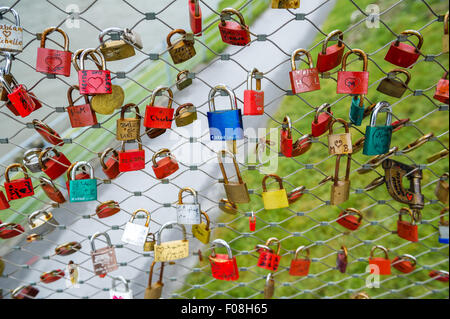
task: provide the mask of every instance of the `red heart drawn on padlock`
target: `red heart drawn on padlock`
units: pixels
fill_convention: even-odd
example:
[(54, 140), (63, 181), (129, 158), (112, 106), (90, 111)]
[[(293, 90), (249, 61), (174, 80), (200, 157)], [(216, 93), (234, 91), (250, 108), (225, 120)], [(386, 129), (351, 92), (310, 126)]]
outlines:
[(62, 65), (63, 62), (61, 58), (57, 57), (48, 56), (45, 58), (45, 62), (51, 69), (52, 67), (52, 71), (56, 71), (60, 65)]
[(11, 35), (11, 31), (5, 31), (7, 30), (3, 31), (3, 33), (5, 37), (9, 37)]
[(357, 86), (358, 88), (361, 82), (359, 78), (351, 77), (350, 77), (345, 80), (345, 84), (349, 89), (354, 90)]
[(95, 89), (98, 89), (103, 83), (103, 79), (100, 77), (91, 77), (90, 79), (89, 77), (88, 84), (91, 86)]

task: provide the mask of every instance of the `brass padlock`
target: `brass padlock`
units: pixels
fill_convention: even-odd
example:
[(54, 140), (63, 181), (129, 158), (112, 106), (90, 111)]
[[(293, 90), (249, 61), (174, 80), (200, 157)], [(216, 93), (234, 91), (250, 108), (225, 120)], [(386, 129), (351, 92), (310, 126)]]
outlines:
[(275, 282), (273, 278), (273, 274), (271, 273), (270, 272), (267, 276), (266, 282), (264, 288), (264, 299), (272, 299), (272, 298), (274, 294), (275, 286)]
[(449, 183), (447, 182), (449, 178), (449, 173), (444, 173), (441, 177), (436, 187), (435, 192), (436, 197), (444, 204), (447, 205), (449, 204)]
[(154, 251), (154, 247), (156, 242), (156, 238), (154, 233), (148, 233), (146, 240), (144, 244), (144, 251), (147, 252)]
[(442, 39), (443, 43), (443, 53), (448, 53), (449, 51), (449, 12), (447, 11), (444, 18), (444, 34)]
[(124, 91), (120, 86), (116, 85), (112, 85), (112, 94), (101, 94), (93, 96), (91, 100), (91, 106), (93, 110), (97, 113), (105, 115), (109, 115), (113, 113), (115, 109), (121, 108), (123, 104), (125, 99), (125, 95)]
[[(196, 53), (194, 46), (195, 41), (194, 41), (192, 33), (186, 33), (186, 31), (182, 29), (175, 29), (168, 34), (167, 38), (167, 42), (169, 53), (175, 65), (187, 61), (197, 54)], [(171, 39), (175, 34), (181, 34), (182, 38), (178, 40), (175, 44), (172, 44)]]
[(202, 211), (201, 215), (205, 217), (206, 223), (202, 221), (201, 224), (195, 225), (192, 226), (192, 232), (193, 236), (199, 240), (201, 242), (205, 244), (208, 244), (210, 240), (211, 229), (210, 228), (210, 221), (209, 217), (206, 213)]
[(193, 83), (193, 80), (187, 76), (189, 75), (189, 70), (183, 70), (178, 73), (177, 78), (176, 87), (177, 85), (178, 90), (182, 90), (189, 86)]
[(224, 212), (231, 215), (236, 215), (238, 212), (238, 208), (236, 204), (232, 202), (227, 199), (221, 199), (219, 202), (219, 208)]
[[(113, 61), (125, 59), (131, 57), (135, 55), (135, 46), (142, 50), (142, 43), (139, 35), (134, 32), (127, 29), (125, 30), (118, 28), (113, 28), (104, 29), (99, 36), (99, 40), (101, 44), (100, 49), (106, 60), (107, 61)], [(118, 40), (113, 40), (113, 34), (121, 38)], [(111, 36), (111, 39), (105, 41), (104, 37), (108, 35)], [(136, 41), (133, 41), (133, 36)]]
[[(229, 200), (235, 203), (246, 203), (250, 202), (250, 199), (246, 183), (245, 184), (243, 180), (235, 157), (230, 151), (222, 150), (217, 153), (220, 168), (223, 176), (224, 182), (224, 186), (227, 197)], [(238, 180), (238, 183), (230, 183), (228, 179), (222, 159), (222, 157), (226, 157), (227, 155), (232, 158)]]
[(195, 106), (191, 103), (181, 105), (176, 109), (175, 114), (175, 122), (178, 128), (179, 127), (180, 127), (188, 125), (192, 123), (196, 120), (197, 120), (197, 114)]
[[(404, 94), (411, 79), (411, 74), (407, 70), (401, 69), (394, 69), (387, 74), (389, 75), (382, 80), (377, 88), (378, 91), (392, 97), (401, 98), (403, 94)], [(404, 74), (407, 80), (403, 81), (396, 76), (399, 74)]]
[(156, 283), (152, 284), (152, 279), (153, 275), (154, 267), (156, 263), (157, 262), (153, 261), (150, 270), (148, 285), (148, 286), (145, 291), (144, 299), (157, 299), (161, 298), (163, 286), (164, 286), (163, 282), (163, 278), (164, 262), (161, 263), (161, 265), (159, 279)]
[(349, 177), (350, 173), (351, 161), (351, 154), (347, 154), (347, 161), (346, 172), (344, 180), (340, 180), (339, 177), (340, 164), (340, 160), (343, 155), (337, 155), (335, 172), (334, 181), (331, 190), (331, 199), (330, 201), (331, 205), (339, 205), (347, 201), (349, 198), (350, 187), (351, 183)]
[(153, 139), (160, 136), (166, 132), (167, 131), (166, 129), (156, 128), (149, 128), (151, 129), (147, 129), (145, 132), (150, 139)]
[(272, 8), (275, 9), (292, 9), (299, 8), (300, 4), (300, 0), (272, 0)]
[[(131, 103), (122, 107), (121, 112), (120, 119), (117, 120), (116, 137), (117, 140), (122, 141), (136, 140), (136, 139), (140, 138), (140, 126), (141, 118), (140, 114), (139, 109), (136, 104)], [(124, 118), (126, 112), (128, 108), (132, 108), (134, 107), (136, 115), (134, 118)]]
[[(329, 154), (333, 155), (352, 154), (352, 142), (348, 124), (345, 120), (339, 118), (334, 120), (330, 123), (329, 130), (328, 140)], [(333, 134), (333, 125), (337, 122), (342, 123), (345, 129), (345, 133), (341, 134)]]

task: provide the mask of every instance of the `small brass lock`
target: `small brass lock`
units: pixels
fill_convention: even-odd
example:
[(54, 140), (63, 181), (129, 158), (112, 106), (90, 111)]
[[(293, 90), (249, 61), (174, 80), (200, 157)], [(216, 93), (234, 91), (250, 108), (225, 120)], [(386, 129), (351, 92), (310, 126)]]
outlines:
[(273, 274), (271, 273), (270, 272), (267, 276), (266, 283), (264, 289), (264, 299), (272, 299), (272, 298), (274, 294), (275, 286), (275, 282), (273, 278)]
[[(99, 40), (101, 44), (100, 49), (106, 60), (107, 61), (113, 61), (125, 59), (131, 57), (135, 55), (135, 47), (141, 49), (143, 48), (141, 39), (139, 35), (133, 31), (126, 29), (125, 30), (118, 28), (112, 28), (104, 29), (99, 36)], [(121, 38), (118, 40), (113, 40), (113, 34)], [(111, 39), (105, 41), (104, 37), (109, 35)]]
[[(193, 39), (193, 33), (188, 34), (185, 30), (177, 29), (170, 32), (167, 37), (167, 42), (169, 53), (173, 60), (174, 64), (182, 63), (190, 59), (196, 55), (196, 52), (194, 46), (195, 41)], [(174, 44), (172, 44), (171, 39), (175, 34), (181, 34), (183, 37)]]
[(186, 126), (192, 123), (196, 120), (197, 120), (197, 114), (195, 106), (191, 103), (187, 103), (180, 106), (176, 109), (175, 114), (175, 122), (178, 128), (179, 127)]
[(155, 237), (154, 233), (149, 233), (147, 236), (146, 240), (144, 244), (144, 251), (147, 252), (154, 251), (154, 249), (156, 241), (156, 237)]
[(177, 76), (177, 80), (176, 85), (178, 89), (180, 91), (191, 85), (193, 82), (193, 80), (192, 79), (188, 77), (189, 73), (188, 69), (183, 71), (180, 71)]
[(339, 180), (339, 172), (340, 160), (342, 155), (337, 155), (335, 172), (334, 181), (331, 191), (331, 205), (339, 205), (345, 202), (349, 199), (350, 185), (351, 183), (349, 177), (350, 173), (351, 161), (351, 153), (346, 156), (348, 157), (347, 161), (346, 172), (344, 180)]
[(449, 204), (449, 185), (448, 181), (449, 177), (449, 173), (444, 173), (441, 177), (436, 187), (435, 192), (436, 197), (444, 204), (447, 205)]

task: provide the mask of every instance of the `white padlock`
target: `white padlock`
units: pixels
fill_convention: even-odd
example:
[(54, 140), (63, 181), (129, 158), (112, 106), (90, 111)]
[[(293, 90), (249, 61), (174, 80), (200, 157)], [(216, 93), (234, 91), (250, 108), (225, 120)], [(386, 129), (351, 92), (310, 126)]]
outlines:
[[(177, 221), (178, 224), (183, 224), (192, 225), (201, 224), (201, 210), (199, 202), (198, 204), (198, 199), (197, 192), (193, 189), (188, 187), (180, 190), (178, 197), (178, 204), (176, 205)], [(189, 203), (187, 204), (183, 203), (182, 196), (183, 192), (191, 193), (194, 198), (194, 203)]]
[[(110, 290), (110, 298), (113, 299), (133, 299), (133, 294), (129, 286), (127, 281), (124, 277), (121, 276), (113, 278), (112, 282), (112, 286)], [(124, 284), (125, 290), (119, 290), (117, 287), (117, 281), (119, 281)]]
[[(133, 213), (130, 221), (126, 225), (121, 239), (123, 242), (142, 247), (144, 246), (149, 230), (150, 214), (147, 210), (143, 209), (139, 209)], [(145, 213), (147, 217), (145, 225), (141, 225), (133, 223), (136, 217), (139, 212)]]

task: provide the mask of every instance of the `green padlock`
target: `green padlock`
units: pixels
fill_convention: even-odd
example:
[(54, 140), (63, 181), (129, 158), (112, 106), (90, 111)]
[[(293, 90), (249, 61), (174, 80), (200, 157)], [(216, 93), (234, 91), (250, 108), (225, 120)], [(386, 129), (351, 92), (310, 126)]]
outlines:
[[(391, 105), (387, 102), (383, 101), (378, 103), (375, 107), (371, 115), (370, 125), (366, 127), (365, 139), (363, 151), (363, 155), (379, 155), (384, 154), (388, 152), (390, 148), (392, 134), (393, 130), (392, 123), (392, 109)], [(384, 126), (377, 126), (376, 124), (378, 113), (384, 110), (387, 112), (386, 122)]]
[[(70, 180), (70, 202), (77, 202), (92, 201), (97, 200), (97, 181), (94, 177), (94, 171), (92, 165), (85, 161), (81, 161), (74, 165), (71, 171)], [(89, 170), (90, 179), (84, 179), (76, 180), (76, 175), (77, 169), (81, 168), (86, 166)]]
[(360, 94), (359, 98), (358, 96), (354, 96), (352, 100), (351, 106), (349, 114), (349, 118), (352, 124), (356, 126), (360, 126), (364, 117), (364, 96)]

